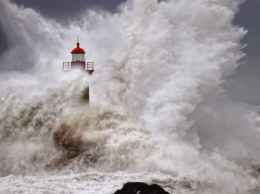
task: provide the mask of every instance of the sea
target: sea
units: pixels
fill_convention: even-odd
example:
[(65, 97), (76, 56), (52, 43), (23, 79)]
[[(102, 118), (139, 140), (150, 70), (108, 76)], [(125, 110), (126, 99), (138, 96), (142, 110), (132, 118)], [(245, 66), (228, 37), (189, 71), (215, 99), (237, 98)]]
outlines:
[[(9, 0), (0, 0), (0, 24), (6, 36), (7, 46), (0, 59), (0, 193), (14, 194), (19, 193), (36, 194), (112, 194), (128, 182), (144, 182), (148, 184), (158, 184), (171, 194), (260, 194), (259, 174), (260, 154), (260, 123), (259, 108), (243, 102), (239, 102), (229, 97), (226, 88), (227, 81), (242, 63), (244, 57), (242, 40), (247, 30), (232, 23), (242, 1), (234, 0), (168, 0), (164, 1), (148, 0), (131, 0), (121, 5), (115, 13), (94, 9), (87, 9), (77, 18), (64, 22), (45, 17), (35, 10), (18, 5)], [(80, 46), (86, 50), (86, 61), (94, 62), (95, 72), (91, 75), (79, 70), (63, 72), (61, 63), (71, 61), (71, 51), (76, 45), (78, 34)], [(90, 92), (90, 100), (88, 104), (83, 97), (87, 87)]]

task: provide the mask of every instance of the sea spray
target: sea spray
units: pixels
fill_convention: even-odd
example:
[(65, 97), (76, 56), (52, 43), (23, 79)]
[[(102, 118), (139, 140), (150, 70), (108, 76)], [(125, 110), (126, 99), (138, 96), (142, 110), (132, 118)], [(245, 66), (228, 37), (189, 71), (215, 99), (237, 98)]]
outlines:
[(54, 130), (52, 135), (56, 146), (62, 150), (64, 155), (63, 161), (68, 162), (68, 159), (77, 157), (78, 163), (77, 168), (86, 169), (90, 167), (107, 172), (117, 170), (122, 170), (138, 166), (138, 161), (143, 160), (149, 155), (152, 150), (154, 143), (149, 133), (140, 126), (137, 125), (132, 121), (126, 115), (115, 110), (97, 110), (94, 108), (89, 108), (85, 107), (82, 109), (78, 108), (73, 110), (66, 111), (67, 113), (63, 115)]
[[(135, 0), (122, 5), (119, 13), (113, 14), (88, 11), (81, 21), (65, 25), (44, 18), (33, 10), (19, 7), (9, 1), (0, 0), (1, 14), (0, 20), (11, 46), (1, 57), (1, 134), (1, 156), (4, 161), (1, 165), (1, 175), (15, 174), (20, 175), (39, 175), (57, 173), (62, 173), (69, 177), (68, 172), (91, 172), (101, 173), (99, 178), (92, 178), (99, 184), (107, 171), (109, 178), (119, 180), (119, 171), (124, 172), (122, 180), (142, 179), (144, 181), (158, 180), (158, 176), (166, 178), (162, 181), (165, 185), (170, 184), (169, 188), (172, 193), (182, 191), (196, 193), (257, 193), (258, 180), (253, 172), (252, 166), (259, 163), (259, 132), (255, 123), (259, 117), (250, 106), (235, 102), (227, 97), (223, 88), (226, 78), (234, 72), (243, 56), (240, 41), (246, 31), (231, 24), (240, 1), (203, 0), (191, 1), (186, 0), (158, 1)], [(75, 43), (75, 32), (80, 34), (82, 47), (86, 49), (88, 58), (95, 63), (95, 72), (91, 77), (79, 72), (63, 73), (61, 69), (61, 62), (69, 59), (66, 55)], [(81, 93), (90, 86), (90, 107), (85, 104)], [(184, 177), (190, 185), (189, 189), (184, 185), (173, 187)], [(130, 175), (141, 170), (150, 173), (151, 179), (145, 174)], [(104, 189), (99, 193), (105, 193), (109, 190)]]

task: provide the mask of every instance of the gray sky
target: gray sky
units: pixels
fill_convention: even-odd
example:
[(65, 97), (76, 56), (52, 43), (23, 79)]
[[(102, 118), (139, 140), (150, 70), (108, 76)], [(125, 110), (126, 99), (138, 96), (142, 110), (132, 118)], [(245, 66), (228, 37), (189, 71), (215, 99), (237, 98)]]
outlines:
[[(229, 93), (231, 96), (239, 100), (247, 101), (253, 103), (260, 103), (260, 19), (260, 0), (247, 0), (247, 2), (242, 5), (239, 12), (234, 20), (234, 24), (245, 27), (248, 31), (248, 33), (243, 40), (243, 43), (247, 44), (245, 51), (246, 55), (245, 60), (247, 62), (238, 69), (238, 73), (230, 79), (234, 81), (228, 88), (230, 92)], [(76, 18), (81, 12), (89, 8), (101, 8), (113, 12), (117, 12), (117, 6), (121, 3), (127, 0), (60, 0), (11, 0), (14, 2), (25, 7), (29, 7), (41, 13), (43, 16), (57, 20), (61, 22), (65, 22), (72, 18)], [(6, 42), (5, 35), (2, 30), (1, 23), (0, 25), (0, 55), (7, 47), (9, 42)]]
[(47, 17), (54, 18), (58, 20), (65, 20), (71, 18), (77, 17), (77, 16), (80, 12), (85, 10), (88, 8), (100, 8), (111, 11), (116, 11), (117, 6), (121, 3), (127, 1), (125, 0), (11, 0), (14, 2), (18, 4), (19, 5), (23, 5), (26, 7), (30, 7)]
[(233, 83), (228, 87), (229, 93), (233, 98), (247, 102), (260, 104), (260, 19), (259, 21), (260, 15), (260, 0), (249, 0), (240, 7), (240, 11), (237, 15), (234, 21), (235, 24), (241, 26), (248, 30), (248, 34), (245, 37), (242, 42), (247, 45), (244, 50), (246, 54), (245, 60), (245, 64), (241, 65), (237, 70), (237, 74), (233, 76)]
[[(70, 19), (78, 18), (77, 17), (81, 12), (91, 8), (98, 9), (102, 9), (107, 10), (111, 12), (116, 12), (119, 4), (124, 2), (127, 0), (10, 0), (13, 2), (19, 5), (23, 5), (25, 7), (32, 8), (43, 15), (45, 17), (57, 20), (60, 22), (65, 22), (65, 23)], [(0, 22), (0, 56), (7, 47), (8, 47), (8, 42), (7, 42)]]
[(234, 23), (238, 25), (243, 26), (249, 31), (245, 38), (244, 39), (243, 43), (248, 43), (248, 45), (245, 50), (248, 55), (253, 56), (259, 56), (260, 46), (260, 34), (259, 36), (260, 30), (260, 19), (259, 21), (260, 15), (260, 1), (258, 0), (247, 0), (247, 2), (243, 4), (240, 8), (240, 12), (237, 15), (235, 19)]

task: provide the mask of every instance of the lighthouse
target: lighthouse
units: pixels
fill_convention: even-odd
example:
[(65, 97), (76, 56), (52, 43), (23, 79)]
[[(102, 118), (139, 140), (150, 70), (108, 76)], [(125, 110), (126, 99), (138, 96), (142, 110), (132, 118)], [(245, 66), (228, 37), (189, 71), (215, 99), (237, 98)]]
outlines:
[[(75, 48), (71, 51), (72, 57), (71, 62), (63, 62), (63, 71), (70, 71), (74, 69), (79, 69), (83, 71), (86, 71), (91, 76), (94, 71), (94, 62), (86, 62), (85, 59), (85, 53), (86, 53), (84, 49), (80, 47), (79, 38), (79, 36), (77, 39), (76, 48)], [(89, 104), (90, 96), (89, 86), (86, 88), (85, 88), (82, 94), (82, 100), (83, 100)]]
[(63, 62), (63, 71), (69, 71), (75, 69), (80, 69), (85, 71), (91, 75), (94, 71), (94, 62), (86, 62), (85, 59), (85, 53), (86, 53), (84, 49), (80, 47), (79, 38), (77, 40), (76, 47), (71, 51), (72, 57), (72, 58), (71, 62)]

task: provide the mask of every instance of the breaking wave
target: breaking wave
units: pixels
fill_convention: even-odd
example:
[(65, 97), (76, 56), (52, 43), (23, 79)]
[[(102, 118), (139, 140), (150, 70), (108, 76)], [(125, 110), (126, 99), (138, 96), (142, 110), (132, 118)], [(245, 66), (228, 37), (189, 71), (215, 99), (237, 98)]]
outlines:
[[(257, 193), (258, 181), (257, 172), (252, 168), (260, 163), (259, 126), (259, 116), (251, 106), (231, 100), (226, 94), (224, 87), (226, 78), (233, 74), (244, 55), (241, 51), (240, 41), (247, 31), (231, 24), (241, 2), (233, 0), (198, 0), (194, 1), (182, 0), (160, 1), (134, 0), (122, 5), (118, 14), (87, 10), (79, 21), (71, 21), (69, 25), (62, 24), (43, 17), (31, 9), (20, 7), (9, 1), (0, 0), (0, 21), (8, 40), (8, 49), (1, 55), (0, 100), (0, 160), (0, 176), (5, 177), (1, 181), (11, 181), (17, 178), (10, 175), (40, 175), (53, 176), (56, 172), (72, 178), (68, 173), (85, 173), (99, 183), (108, 176), (114, 180), (129, 180), (142, 179), (151, 182), (160, 182), (158, 177), (163, 177), (161, 183), (172, 192), (183, 189), (192, 193)], [(91, 76), (78, 71), (67, 73), (61, 72), (61, 61), (70, 61), (68, 53), (75, 43), (75, 34), (80, 34), (82, 47), (86, 48), (88, 61), (95, 61), (95, 73)], [(84, 90), (90, 87), (90, 107), (84, 100)]]

